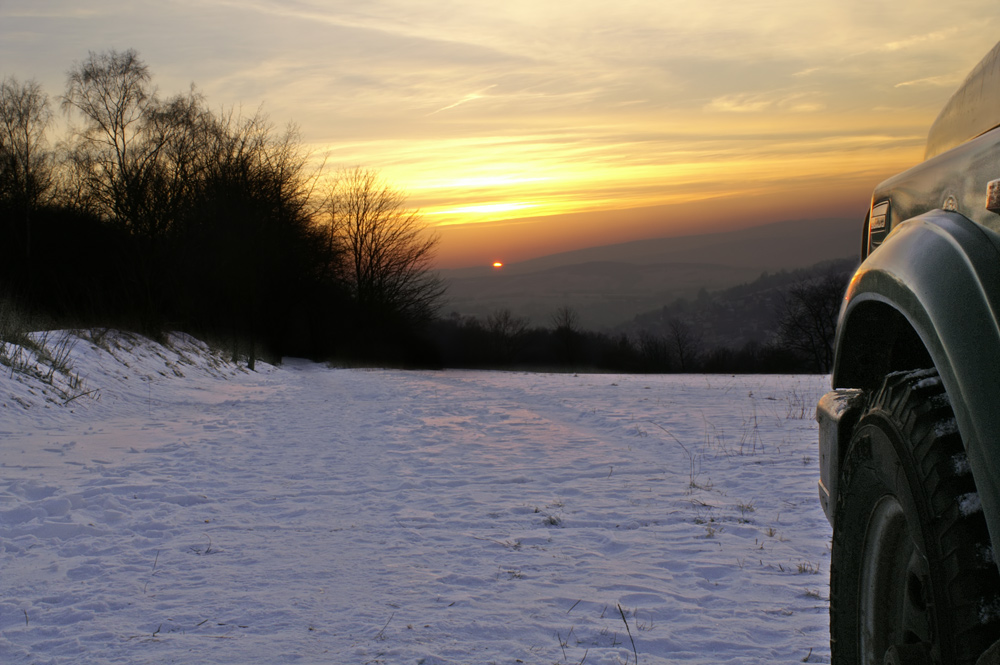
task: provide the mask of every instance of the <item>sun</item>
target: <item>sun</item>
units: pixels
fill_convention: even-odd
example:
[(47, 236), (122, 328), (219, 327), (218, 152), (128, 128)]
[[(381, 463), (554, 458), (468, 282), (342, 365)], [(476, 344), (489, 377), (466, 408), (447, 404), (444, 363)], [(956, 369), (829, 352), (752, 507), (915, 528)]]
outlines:
[(493, 268), (498, 269), (502, 268), (504, 264), (500, 261), (494, 261), (492, 265)]

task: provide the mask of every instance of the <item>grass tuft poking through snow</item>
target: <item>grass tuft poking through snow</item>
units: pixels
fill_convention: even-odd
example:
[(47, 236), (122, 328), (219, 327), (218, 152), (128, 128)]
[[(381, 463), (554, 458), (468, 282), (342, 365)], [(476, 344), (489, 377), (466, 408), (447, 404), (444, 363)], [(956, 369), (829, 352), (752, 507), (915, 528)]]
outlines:
[[(9, 298), (0, 297), (0, 368), (6, 370), (8, 381), (32, 382), (49, 402), (69, 402), (85, 393), (82, 380), (70, 363), (75, 339), (65, 331), (30, 332), (31, 324)], [(29, 403), (21, 401), (23, 407)]]
[(828, 662), (829, 528), (816, 498), (817, 469), (802, 460), (815, 455), (815, 423), (798, 415), (826, 389), (826, 376), (619, 376), (457, 371), (425, 372), (340, 370), (293, 359), (248, 371), (190, 337), (173, 334), (160, 343), (111, 330), (51, 333), (48, 344), (65, 339), (65, 364), (79, 379), (79, 397), (69, 402), (39, 375), (5, 372), (0, 377), (0, 658), (5, 663), (303, 662), (464, 664), (493, 662), (614, 664)]

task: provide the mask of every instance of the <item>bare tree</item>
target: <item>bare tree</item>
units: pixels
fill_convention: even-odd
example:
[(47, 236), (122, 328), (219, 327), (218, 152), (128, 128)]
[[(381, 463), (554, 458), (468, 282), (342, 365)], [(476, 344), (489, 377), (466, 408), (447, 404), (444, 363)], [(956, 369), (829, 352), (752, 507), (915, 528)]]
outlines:
[(7, 206), (23, 221), (23, 246), (26, 259), (31, 257), (31, 213), (41, 205), (44, 197), (53, 187), (52, 156), (45, 139), (45, 134), (52, 115), (47, 95), (36, 81), (31, 80), (21, 83), (14, 76), (0, 81), (0, 204)]
[(143, 174), (139, 181), (144, 191), (137, 197), (142, 201), (141, 216), (144, 232), (151, 235), (158, 235), (167, 231), (192, 204), (204, 180), (209, 160), (215, 156), (211, 150), (213, 138), (218, 135), (218, 120), (206, 109), (203, 97), (192, 86), (188, 93), (177, 95), (148, 109), (144, 125), (143, 148), (148, 154)]
[(805, 358), (815, 372), (829, 372), (833, 362), (833, 348), (837, 318), (846, 286), (847, 276), (839, 274), (830, 274), (820, 279), (798, 285), (790, 289), (784, 300), (779, 331), (779, 339), (783, 347), (793, 351)]
[(149, 228), (145, 213), (150, 209), (146, 197), (148, 181), (153, 173), (151, 168), (165, 142), (164, 136), (154, 130), (153, 113), (158, 103), (148, 68), (133, 49), (122, 52), (112, 50), (100, 53), (90, 52), (86, 60), (76, 65), (68, 74), (66, 91), (62, 98), (62, 108), (68, 113), (74, 112), (82, 117), (83, 124), (75, 129), (72, 162), (77, 168), (89, 207), (136, 232), (145, 235), (156, 235), (158, 229)]
[(643, 329), (638, 335), (636, 345), (641, 361), (643, 371), (652, 372), (662, 372), (669, 371), (671, 364), (671, 348), (670, 341), (667, 336), (658, 334)]
[[(245, 355), (251, 368), (254, 364), (259, 340), (277, 325), (273, 311), (284, 311), (297, 298), (315, 261), (310, 179), (305, 172), (306, 157), (300, 147), (297, 131), (291, 125), (278, 134), (265, 115), (259, 112), (245, 118), (232, 111), (215, 118), (204, 118), (206, 137), (194, 129), (191, 137), (177, 131), (165, 145), (165, 154), (172, 155), (175, 141), (194, 141), (194, 163), (180, 162), (187, 153), (186, 142), (176, 147), (177, 155), (165, 160), (164, 175), (171, 175), (171, 182), (184, 181), (188, 172), (197, 174), (194, 208), (178, 234), (184, 238), (189, 263), (188, 273), (203, 275), (204, 282), (213, 285), (215, 302), (200, 315), (230, 328), (234, 359)], [(202, 125), (201, 115), (181, 100), (177, 112), (186, 124)]]
[(424, 320), (433, 315), (444, 292), (442, 282), (429, 271), (438, 240), (437, 236), (429, 234), (418, 212), (406, 208), (404, 193), (385, 182), (376, 170), (357, 167), (339, 172), (326, 205), (331, 237), (344, 247), (347, 263), (344, 277), (355, 301), (365, 311), (382, 315), (401, 316), (410, 321)]
[(572, 307), (566, 306), (561, 306), (552, 316), (552, 322), (555, 332), (564, 331), (575, 334), (579, 332), (579, 317), (576, 311)]
[(689, 325), (679, 319), (671, 319), (668, 324), (667, 336), (678, 364), (678, 371), (683, 372), (689, 372), (693, 370), (699, 353), (699, 340)]
[(579, 317), (576, 311), (568, 306), (562, 306), (552, 315), (553, 333), (553, 339), (555, 343), (557, 356), (565, 364), (573, 365), (578, 362), (582, 343), (582, 336), (579, 329)]
[(489, 334), (494, 354), (501, 363), (511, 363), (524, 346), (525, 337), (528, 330), (528, 320), (522, 317), (515, 317), (508, 308), (503, 308), (489, 314), (486, 321), (486, 329)]

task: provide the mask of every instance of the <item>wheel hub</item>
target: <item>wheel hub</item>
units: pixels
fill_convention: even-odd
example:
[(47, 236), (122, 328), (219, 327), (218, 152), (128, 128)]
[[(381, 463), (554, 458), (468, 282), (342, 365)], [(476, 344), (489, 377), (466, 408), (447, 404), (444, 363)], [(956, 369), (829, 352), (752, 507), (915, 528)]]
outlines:
[(859, 601), (862, 662), (867, 665), (930, 665), (932, 661), (930, 647), (933, 642), (928, 597), (928, 564), (915, 545), (903, 508), (894, 496), (886, 495), (881, 498), (872, 511), (866, 532), (862, 562), (862, 579), (870, 581), (861, 590)]

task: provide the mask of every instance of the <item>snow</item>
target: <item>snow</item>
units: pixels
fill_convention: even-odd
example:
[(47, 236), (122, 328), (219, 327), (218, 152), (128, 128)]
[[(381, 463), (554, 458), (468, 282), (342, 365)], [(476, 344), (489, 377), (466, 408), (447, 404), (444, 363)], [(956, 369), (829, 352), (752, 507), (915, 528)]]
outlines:
[(953, 416), (939, 421), (934, 424), (935, 437), (942, 438), (959, 432), (957, 421)]
[(830, 529), (817, 499), (815, 402), (829, 384), (822, 376), (660, 376), (336, 369), (299, 360), (241, 370), (190, 337), (172, 336), (166, 345), (113, 332), (75, 339), (70, 353), (76, 393), (4, 371), (0, 388), (0, 663), (582, 663), (829, 663), (828, 590)]
[(955, 474), (960, 475), (967, 475), (971, 474), (971, 464), (969, 461), (966, 453), (962, 452), (957, 454), (952, 457), (953, 469)]
[(982, 509), (981, 499), (978, 493), (973, 492), (959, 496), (958, 499), (960, 513), (964, 516), (968, 516), (981, 511)]

